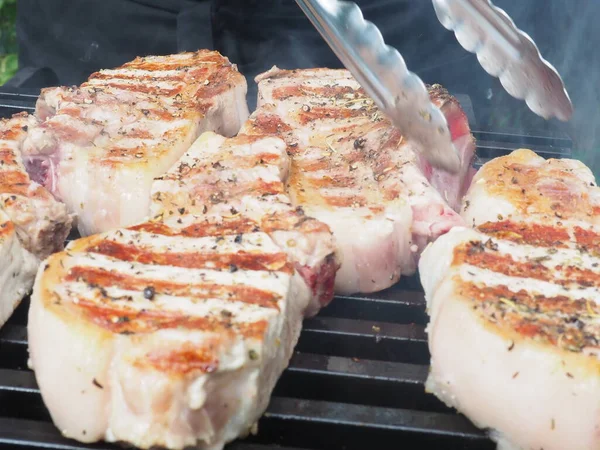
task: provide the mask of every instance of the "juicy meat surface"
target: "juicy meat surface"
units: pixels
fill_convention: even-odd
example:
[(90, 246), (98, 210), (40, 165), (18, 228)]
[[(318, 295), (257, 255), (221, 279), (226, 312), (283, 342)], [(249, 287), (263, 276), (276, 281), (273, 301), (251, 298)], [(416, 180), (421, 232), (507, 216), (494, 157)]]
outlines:
[(24, 248), (42, 260), (52, 253), (63, 249), (65, 240), (71, 230), (72, 218), (68, 213), (65, 205), (58, 201), (43, 187), (31, 180), (25, 169), (21, 155), (21, 149), (29, 128), (37, 126), (36, 118), (25, 113), (15, 115), (11, 119), (0, 120), (0, 208), (9, 217)]
[(258, 108), (241, 130), (248, 134), (269, 134), (283, 137), (293, 160), (288, 189), (294, 203), (303, 207), (306, 213), (326, 223), (334, 232), (341, 260), (341, 268), (337, 275), (335, 288), (338, 293), (373, 292), (392, 286), (404, 274), (414, 274), (420, 252), (428, 243), (463, 221), (447, 202), (456, 206), (464, 188), (474, 149), (474, 143), (465, 117), (457, 102), (439, 86), (430, 87), (430, 95), (447, 116), (455, 142), (461, 149), (462, 166), (459, 174), (452, 176), (433, 169), (417, 156), (411, 144), (385, 119), (347, 71), (323, 69), (285, 71), (275, 68), (258, 77)]
[(489, 429), (500, 449), (586, 450), (600, 447), (600, 407), (597, 400), (600, 396), (600, 326), (598, 320), (600, 313), (600, 191), (590, 170), (580, 162), (572, 160), (545, 160), (529, 150), (518, 150), (507, 156), (493, 160), (481, 168), (465, 198), (462, 213), (473, 228), (456, 228), (440, 238), (423, 253), (419, 268), (431, 319), (428, 327), (431, 368), (426, 389), (471, 419), (478, 427)]
[(25, 162), (34, 179), (66, 203), (70, 211), (77, 214), (80, 234), (87, 235), (122, 226), (128, 226), (144, 219), (148, 213), (152, 180), (167, 171), (203, 131), (215, 131), (230, 136), (235, 134), (249, 114), (245, 98), (247, 87), (245, 79), (229, 61), (217, 52), (203, 50), (192, 53), (138, 58), (116, 69), (105, 70), (92, 74), (87, 82), (78, 87), (57, 87), (43, 90), (35, 108), (40, 124), (30, 129), (24, 145)]
[(152, 220), (72, 242), (65, 252), (54, 254), (38, 272), (30, 309), (28, 327), (31, 361), (45, 403), (62, 434), (88, 443), (100, 440), (127, 442), (141, 448), (160, 446), (178, 450), (187, 446), (215, 450), (252, 429), (267, 406), (274, 384), (287, 364), (299, 336), (303, 315), (313, 314), (331, 300), (336, 264), (334, 239), (328, 227), (293, 207), (283, 191), (289, 165), (285, 142), (273, 137), (241, 136), (229, 139), (205, 132), (169, 172), (155, 181), (152, 190)]
[[(307, 215), (301, 207), (293, 207), (286, 192), (286, 181), (289, 175), (290, 160), (286, 152), (286, 145), (281, 139), (270, 136), (242, 135), (228, 139), (208, 131), (202, 135), (191, 150), (183, 156), (176, 166), (164, 176), (157, 179), (153, 185), (151, 215), (156, 219), (177, 215), (202, 214), (209, 210), (224, 217), (239, 217), (252, 219), (284, 250), (293, 263), (295, 268), (311, 289), (312, 301), (305, 315), (314, 315), (333, 298), (334, 279), (339, 266), (335, 253), (335, 247), (329, 226)], [(255, 258), (249, 253), (249, 260)]]

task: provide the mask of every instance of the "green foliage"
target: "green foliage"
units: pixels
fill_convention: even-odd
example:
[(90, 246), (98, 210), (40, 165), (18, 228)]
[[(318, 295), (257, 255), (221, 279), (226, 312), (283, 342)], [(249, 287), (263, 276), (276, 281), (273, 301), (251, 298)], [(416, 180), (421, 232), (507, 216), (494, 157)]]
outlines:
[(0, 0), (0, 85), (2, 85), (15, 74), (18, 67), (17, 49), (16, 26), (15, 28), (17, 0)]

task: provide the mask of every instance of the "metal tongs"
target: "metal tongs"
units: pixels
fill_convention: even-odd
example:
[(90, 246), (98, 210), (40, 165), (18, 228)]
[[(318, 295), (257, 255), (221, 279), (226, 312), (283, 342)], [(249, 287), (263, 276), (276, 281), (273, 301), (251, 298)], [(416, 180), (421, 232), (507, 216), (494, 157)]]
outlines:
[[(400, 53), (395, 49), (385, 44), (382, 35), (374, 24), (365, 20), (359, 7), (350, 1), (332, 0), (295, 0), (336, 54), (379, 108), (406, 136), (432, 165), (455, 173), (460, 167), (460, 158), (451, 140), (447, 122), (440, 109), (433, 105), (423, 82), (417, 75), (409, 71)], [(563, 82), (556, 69), (543, 59), (537, 47), (530, 37), (518, 29), (506, 13), (492, 4), (490, 0), (432, 0), (438, 18), (444, 27), (452, 31), (463, 48), (476, 54), (482, 67), (491, 75), (499, 78), (506, 91), (515, 98), (524, 99), (533, 112), (546, 119), (553, 117), (566, 121), (572, 116), (573, 108)]]

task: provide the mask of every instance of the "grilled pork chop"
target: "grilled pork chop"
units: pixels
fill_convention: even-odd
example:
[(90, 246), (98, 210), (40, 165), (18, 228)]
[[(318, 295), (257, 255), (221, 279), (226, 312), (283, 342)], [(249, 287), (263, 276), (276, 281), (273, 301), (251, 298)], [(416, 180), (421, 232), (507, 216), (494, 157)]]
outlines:
[(247, 87), (245, 79), (229, 61), (218, 53), (203, 50), (194, 53), (138, 58), (114, 70), (101, 70), (79, 87), (62, 87), (43, 90), (36, 107), (36, 115), (42, 122), (31, 130), (23, 148), (27, 166), (34, 180), (45, 186), (78, 215), (78, 227), (81, 234), (86, 235), (132, 224), (144, 219), (148, 213), (152, 180), (167, 171), (189, 147), (201, 132), (209, 130), (233, 136), (249, 114), (245, 98)]
[(324, 224), (305, 214), (301, 207), (294, 208), (285, 192), (290, 163), (285, 144), (281, 139), (266, 135), (239, 135), (235, 138), (227, 139), (214, 133), (207, 132), (202, 135), (190, 150), (169, 173), (157, 179), (153, 186), (151, 213), (154, 218), (158, 219), (178, 214), (203, 214), (210, 209), (215, 214), (225, 217), (246, 217), (259, 224), (277, 245), (283, 249), (294, 264), (295, 268), (310, 288), (313, 301), (305, 315), (314, 315), (332, 299), (335, 276), (339, 266), (333, 250), (334, 246), (330, 229)]
[(456, 228), (440, 238), (424, 252), (420, 262), (420, 271), (431, 319), (428, 329), (432, 365), (426, 388), (447, 404), (458, 409), (480, 427), (490, 429), (499, 449), (589, 450), (600, 447), (599, 375), (600, 305), (599, 277), (600, 271), (600, 191), (590, 170), (577, 160), (545, 160), (528, 150), (518, 150), (508, 156), (496, 159), (481, 167), (465, 199), (463, 213), (474, 228)]
[[(246, 133), (271, 134), (281, 136), (286, 142), (293, 159), (289, 188), (293, 202), (303, 207), (306, 213), (329, 225), (336, 237), (342, 265), (336, 279), (336, 291), (341, 293), (372, 292), (386, 288), (396, 283), (402, 274), (410, 274), (415, 271), (419, 253), (426, 244), (454, 226), (463, 224), (462, 219), (446, 202), (456, 204), (462, 192), (473, 155), (473, 142), (466, 119), (457, 102), (438, 86), (430, 87), (430, 95), (447, 115), (455, 144), (461, 149), (462, 165), (460, 173), (454, 177), (435, 171), (416, 155), (413, 148), (378, 110), (347, 71), (322, 69), (286, 71), (274, 68), (257, 78), (259, 85), (258, 109), (242, 129)], [(442, 194), (434, 188), (436, 184), (445, 188)]]
[(63, 248), (63, 244), (71, 226), (71, 218), (66, 212), (65, 206), (55, 200), (43, 187), (31, 181), (24, 168), (20, 154), (20, 148), (29, 126), (35, 123), (35, 119), (27, 114), (19, 114), (10, 119), (0, 120), (0, 326), (4, 324), (32, 286), (39, 261), (53, 252)]
[(333, 240), (329, 228), (292, 207), (283, 192), (288, 162), (285, 143), (277, 138), (240, 136), (229, 140), (209, 132), (201, 136), (175, 167), (153, 185), (152, 221), (74, 241), (65, 252), (53, 255), (39, 271), (32, 299), (28, 326), (31, 360), (44, 400), (63, 435), (85, 442), (101, 440), (127, 442), (143, 449), (158, 445), (177, 450), (190, 445), (205, 449), (222, 449), (225, 443), (251, 430), (267, 406), (273, 386), (288, 362), (300, 331), (302, 318), (331, 299), (336, 266)]
[(20, 151), (27, 134), (28, 129), (36, 126), (37, 122), (35, 118), (25, 113), (21, 113), (14, 116), (10, 119), (0, 121), (0, 208), (5, 212), (12, 222), (23, 246), (29, 251), (42, 260), (52, 253), (61, 250), (64, 246), (64, 242), (71, 229), (72, 218), (68, 213), (65, 205), (55, 200), (53, 196), (43, 187), (32, 181), (25, 170)]

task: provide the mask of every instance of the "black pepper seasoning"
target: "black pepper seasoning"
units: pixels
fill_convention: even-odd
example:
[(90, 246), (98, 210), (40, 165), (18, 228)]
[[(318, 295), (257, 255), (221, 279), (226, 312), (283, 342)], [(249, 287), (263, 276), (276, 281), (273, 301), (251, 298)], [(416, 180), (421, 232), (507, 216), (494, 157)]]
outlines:
[(155, 288), (151, 286), (149, 286), (145, 288), (143, 292), (144, 298), (152, 301), (155, 295)]

